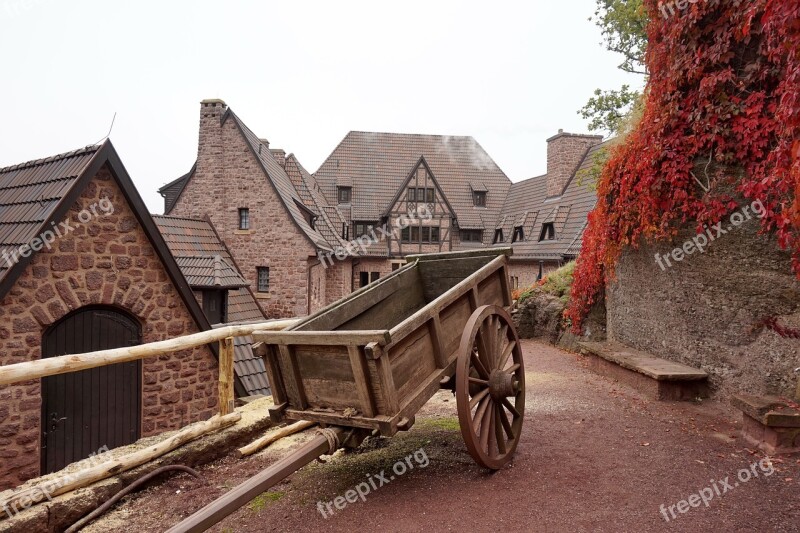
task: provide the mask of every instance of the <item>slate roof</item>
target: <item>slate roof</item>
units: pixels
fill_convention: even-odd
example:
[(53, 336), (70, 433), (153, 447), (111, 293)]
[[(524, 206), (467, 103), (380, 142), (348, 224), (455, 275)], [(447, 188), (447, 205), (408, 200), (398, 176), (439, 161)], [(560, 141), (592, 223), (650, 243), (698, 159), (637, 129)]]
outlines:
[[(423, 156), (435, 176), (447, 200), (454, 210), (461, 228), (470, 229), (492, 227), (498, 217), (511, 185), (508, 178), (480, 145), (472, 137), (458, 136), (382, 133), (350, 131), (314, 175), (320, 189), (331, 205), (338, 201), (337, 186), (352, 186), (352, 221), (379, 221), (381, 215), (391, 207), (390, 203), (411, 171)], [(486, 208), (473, 206), (472, 185), (488, 189)]]
[[(500, 217), (497, 226), (503, 228), (504, 242), (498, 242), (494, 246), (506, 246), (511, 245), (514, 250), (514, 259), (544, 260), (566, 260), (575, 258), (580, 250), (583, 232), (586, 226), (588, 214), (596, 204), (597, 199), (591, 176), (586, 173), (594, 164), (596, 154), (608, 145), (608, 142), (591, 147), (578, 169), (569, 180), (561, 196), (547, 199), (547, 175), (536, 177), (516, 183), (512, 185), (502, 211), (504, 215)], [(555, 230), (555, 240), (539, 240), (544, 223), (553, 223)], [(514, 227), (523, 225), (524, 240), (511, 244)]]
[(218, 289), (229, 289), (245, 287), (248, 283), (231, 263), (219, 255), (213, 256), (175, 256), (176, 261), (191, 287), (203, 289), (209, 288)]
[[(200, 331), (210, 330), (211, 326), (195, 298), (174, 257), (153, 220), (111, 142), (107, 140), (101, 144), (50, 157), (0, 169), (0, 257), (2, 252), (11, 253), (63, 220), (82, 192), (100, 169), (107, 165), (128, 202), (130, 208), (149, 240), (172, 282)], [(0, 267), (0, 300), (12, 288), (17, 278), (36, 254), (28, 254), (10, 267), (5, 260)], [(242, 381), (236, 376), (236, 393), (243, 396), (245, 392)]]
[(48, 225), (47, 221), (52, 217), (57, 207), (89, 165), (101, 146), (91, 146), (70, 152), (0, 169), (0, 259), (0, 283), (9, 271), (9, 264), (3, 253), (9, 256), (18, 251), (20, 246), (29, 243), (46, 229)]
[[(264, 322), (265, 317), (230, 253), (209, 220), (159, 215), (152, 216), (171, 251), (176, 257), (186, 277), (191, 281), (197, 274), (196, 265), (209, 264), (218, 257), (234, 271), (237, 279), (244, 283), (237, 288), (228, 291), (228, 304), (227, 313), (228, 323)], [(236, 340), (234, 347), (234, 368), (236, 375), (249, 395), (263, 394), (267, 395), (271, 394), (263, 360), (254, 355), (252, 349), (252, 338), (248, 340)]]

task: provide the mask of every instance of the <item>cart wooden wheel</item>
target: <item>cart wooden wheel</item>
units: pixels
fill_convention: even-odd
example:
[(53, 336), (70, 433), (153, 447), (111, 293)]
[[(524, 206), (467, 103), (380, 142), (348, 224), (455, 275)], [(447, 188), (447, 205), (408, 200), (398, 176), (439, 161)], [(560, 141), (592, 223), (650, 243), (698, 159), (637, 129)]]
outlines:
[(472, 315), (466, 325), (460, 344), (456, 370), (456, 397), (461, 433), (470, 454), (477, 463), (486, 468), (498, 470), (511, 460), (518, 444), (523, 422), (525, 398), (525, 378), (521, 346), (510, 315), (502, 308), (492, 305), (479, 307)]

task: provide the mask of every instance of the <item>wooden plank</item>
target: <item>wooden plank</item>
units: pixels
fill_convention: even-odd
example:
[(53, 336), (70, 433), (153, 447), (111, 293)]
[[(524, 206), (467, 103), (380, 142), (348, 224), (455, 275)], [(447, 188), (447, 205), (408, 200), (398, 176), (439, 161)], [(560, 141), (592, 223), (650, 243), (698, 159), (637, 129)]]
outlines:
[(360, 288), (344, 299), (336, 302), (293, 327), (291, 331), (334, 331), (342, 325), (388, 298), (396, 292), (402, 290), (419, 282), (419, 274), (416, 263), (411, 263), (383, 278), (375, 284)]
[(280, 367), (282, 374), (285, 378), (284, 383), (290, 404), (301, 409), (305, 409), (308, 405), (303, 389), (302, 381), (301, 381), (296, 359), (294, 358), (291, 347), (282, 345), (278, 346), (279, 353)]
[(219, 341), (219, 416), (225, 416), (234, 412), (234, 340), (231, 336)]
[[(474, 290), (475, 306), (479, 300), (476, 287), (477, 283), (486, 278), (506, 262), (505, 256), (499, 256), (475, 273), (398, 325), (390, 330), (391, 338), (396, 342), (415, 330), (431, 318), (435, 314), (464, 295)], [(393, 344), (389, 342), (388, 347)]]
[(354, 378), (348, 352), (349, 347), (317, 346), (293, 346), (293, 354), (297, 361), (297, 366), (302, 380), (314, 379), (349, 382), (352, 386)]
[(493, 260), (495, 256), (480, 256), (456, 260), (446, 259), (420, 262), (419, 267), (425, 297), (429, 302), (434, 300), (480, 269)]
[(372, 342), (387, 344), (392, 340), (388, 330), (371, 330), (369, 331), (309, 331), (267, 332), (257, 331), (253, 333), (254, 340), (270, 344), (287, 345), (318, 345), (341, 346), (363, 346)]
[(379, 415), (373, 418), (369, 418), (358, 416), (346, 417), (339, 413), (331, 413), (309, 410), (299, 410), (290, 408), (285, 410), (284, 414), (286, 419), (298, 421), (305, 420), (330, 425), (374, 429), (379, 429), (381, 424), (389, 423), (391, 417)]
[(445, 259), (459, 259), (488, 256), (496, 257), (501, 255), (508, 257), (513, 256), (513, 249), (510, 247), (484, 248), (473, 250), (450, 252), (446, 252), (438, 254), (410, 255), (406, 256), (406, 260), (413, 261), (417, 260), (421, 262)]
[(422, 285), (418, 279), (414, 282), (409, 279), (404, 287), (353, 318), (340, 326), (338, 330), (390, 329), (427, 304)]
[(273, 404), (279, 404), (286, 403), (288, 399), (287, 397), (285, 385), (283, 381), (278, 360), (277, 347), (266, 345), (266, 354), (264, 360), (269, 382), (273, 397)]
[(443, 334), (439, 314), (434, 314), (428, 324), (429, 326), (429, 332), (434, 350), (434, 359), (438, 368), (444, 368), (447, 364), (448, 354), (446, 353), (443, 341)]
[(355, 385), (361, 404), (361, 409), (365, 416), (372, 417), (375, 415), (375, 410), (368, 386), (368, 375), (366, 371), (366, 367), (363, 353), (358, 347), (350, 346), (348, 348), (349, 356), (352, 367), (352, 372), (355, 379)]
[(502, 307), (505, 300), (501, 283), (500, 274), (499, 270), (492, 275), (488, 277), (478, 284), (478, 300), (480, 306), (487, 305), (496, 305)]
[(389, 350), (389, 358), (394, 384), (397, 390), (398, 398), (401, 403), (408, 391), (417, 387), (419, 380), (426, 375), (437, 369), (433, 352), (433, 347), (427, 324), (423, 325)]
[(513, 301), (511, 295), (511, 290), (509, 280), (508, 264), (507, 263), (502, 266), (500, 273), (501, 277), (501, 282), (503, 294), (503, 306), (506, 307), (512, 305)]
[(375, 360), (381, 391), (389, 413), (393, 415), (398, 412), (399, 406), (397, 392), (392, 374), (388, 357), (382, 357)]

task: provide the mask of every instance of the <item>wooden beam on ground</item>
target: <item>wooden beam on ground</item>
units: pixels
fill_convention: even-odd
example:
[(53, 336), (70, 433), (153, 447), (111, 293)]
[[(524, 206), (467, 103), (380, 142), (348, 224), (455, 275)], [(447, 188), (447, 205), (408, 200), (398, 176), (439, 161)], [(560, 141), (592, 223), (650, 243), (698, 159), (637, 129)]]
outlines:
[(67, 355), (3, 366), (0, 366), (0, 385), (4, 385), (93, 368), (123, 362), (127, 362), (193, 348), (219, 341), (225, 338), (251, 335), (256, 331), (278, 331), (297, 324), (299, 319), (291, 319), (255, 324), (228, 326), (176, 338), (136, 346), (72, 355)]
[(281, 439), (309, 428), (317, 424), (315, 422), (301, 421), (269, 432), (265, 435), (249, 444), (239, 449), (236, 455), (240, 458), (251, 455)]
[(12, 508), (23, 508), (45, 500), (89, 485), (96, 482), (129, 470), (161, 456), (205, 434), (233, 425), (241, 419), (241, 413), (234, 413), (223, 417), (216, 416), (206, 421), (195, 424), (180, 431), (171, 437), (144, 449), (125, 456), (109, 460), (84, 470), (47, 481), (39, 483), (33, 487), (13, 492), (6, 501), (0, 502), (0, 506), (8, 506)]

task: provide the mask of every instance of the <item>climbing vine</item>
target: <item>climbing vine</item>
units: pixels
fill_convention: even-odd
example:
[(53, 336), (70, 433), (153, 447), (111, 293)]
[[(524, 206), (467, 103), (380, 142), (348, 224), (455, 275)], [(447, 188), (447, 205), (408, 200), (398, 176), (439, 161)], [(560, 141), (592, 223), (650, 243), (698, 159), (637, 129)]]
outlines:
[(589, 220), (575, 274), (570, 306), (565, 315), (577, 332), (592, 306), (603, 297), (605, 284), (614, 278), (614, 268), (623, 248), (647, 241), (669, 240), (684, 224), (712, 225), (739, 207), (742, 202), (760, 200), (764, 206), (761, 232), (776, 235), (780, 246), (793, 252), (792, 270), (800, 277), (800, 0), (706, 0), (688, 4), (685, 10), (660, 10), (658, 0), (644, 0), (649, 19), (646, 64), (650, 73), (642, 118), (635, 129), (613, 149), (598, 181), (598, 203)]

